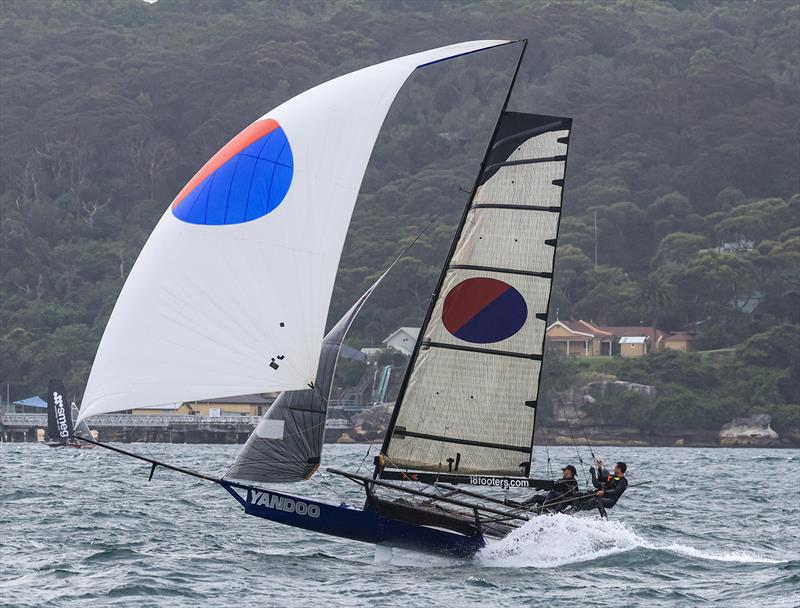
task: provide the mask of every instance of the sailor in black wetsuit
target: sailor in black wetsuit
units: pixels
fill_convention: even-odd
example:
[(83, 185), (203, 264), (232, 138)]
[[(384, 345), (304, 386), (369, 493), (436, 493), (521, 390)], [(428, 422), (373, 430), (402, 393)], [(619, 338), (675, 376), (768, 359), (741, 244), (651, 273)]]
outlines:
[(606, 509), (612, 508), (626, 489), (628, 484), (625, 474), (627, 469), (626, 463), (622, 462), (616, 463), (612, 474), (605, 469), (602, 460), (597, 459), (597, 472), (593, 466), (590, 470), (592, 477), (592, 484), (597, 490), (595, 496), (584, 502), (579, 509), (584, 510), (589, 510), (598, 509), (602, 517), (606, 517)]
[[(576, 477), (576, 469), (572, 464), (565, 466), (562, 470), (562, 478), (552, 482), (552, 486), (546, 494), (537, 494), (523, 504), (528, 505), (538, 505), (545, 509), (555, 512), (561, 511), (569, 502), (563, 502), (572, 497), (578, 495), (578, 483)], [(543, 489), (547, 489), (546, 485)]]

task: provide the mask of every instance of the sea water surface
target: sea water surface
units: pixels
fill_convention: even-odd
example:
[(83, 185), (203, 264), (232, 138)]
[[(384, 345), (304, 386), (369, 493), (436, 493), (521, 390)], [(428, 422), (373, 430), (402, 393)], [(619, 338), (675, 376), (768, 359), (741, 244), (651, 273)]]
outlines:
[[(377, 555), (374, 547), (286, 527), (245, 515), (232, 497), (213, 484), (160, 469), (148, 483), (149, 465), (103, 450), (52, 449), (40, 444), (0, 444), (0, 605), (8, 607), (150, 606), (365, 606), (548, 606), (724, 606), (797, 607), (800, 597), (800, 453), (788, 450), (603, 447), (595, 450), (609, 461), (625, 459), (631, 483), (652, 479), (654, 484), (630, 489), (605, 522), (592, 515), (539, 517), (471, 559), (455, 559), (395, 550), (391, 556)], [(131, 444), (128, 449), (208, 473), (223, 474), (239, 446)], [(328, 475), (289, 491), (359, 504), (359, 487)], [(327, 466), (355, 469), (365, 460), (366, 445), (326, 445)], [(553, 469), (579, 461), (574, 448), (549, 448)], [(546, 474), (547, 453), (536, 448), (537, 475)]]

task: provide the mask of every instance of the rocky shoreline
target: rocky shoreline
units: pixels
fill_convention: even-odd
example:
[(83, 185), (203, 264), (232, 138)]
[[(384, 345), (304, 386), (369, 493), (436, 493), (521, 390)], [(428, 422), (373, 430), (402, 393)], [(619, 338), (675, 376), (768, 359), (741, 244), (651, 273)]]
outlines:
[[(582, 426), (577, 426), (576, 421), (565, 418), (541, 421), (536, 431), (536, 444), (558, 446), (584, 442), (583, 429), (592, 445), (599, 446), (606, 445), (640, 447), (757, 447), (795, 449), (800, 448), (800, 428), (785, 430), (779, 435), (771, 426), (771, 418), (767, 415), (757, 415), (734, 419), (717, 431), (706, 429), (672, 429), (663, 432), (631, 426), (614, 425), (583, 421)], [(353, 428), (336, 432), (326, 431), (326, 443), (366, 443), (380, 441), (384, 436), (393, 404), (387, 404), (372, 408), (354, 419)]]
[[(712, 433), (701, 433), (691, 432), (666, 435), (643, 432), (638, 435), (628, 433), (629, 429), (621, 428), (606, 428), (602, 434), (587, 434), (592, 446), (659, 447), (749, 448), (800, 449), (800, 431), (792, 436), (771, 440), (754, 440), (749, 437), (721, 439)], [(573, 442), (567, 427), (545, 427), (536, 432), (536, 445), (563, 446), (572, 446)], [(326, 432), (326, 443), (365, 444), (375, 441), (379, 442), (383, 436), (382, 432), (355, 436), (349, 432), (343, 432), (338, 436), (329, 436)]]
[[(587, 427), (586, 431), (591, 445), (616, 445), (636, 447), (751, 447), (795, 449), (800, 448), (800, 429), (794, 429), (790, 432), (780, 436), (769, 426), (769, 420), (764, 426), (763, 421), (751, 422), (751, 418), (760, 418), (760, 415), (748, 418), (737, 419), (723, 426), (720, 431), (690, 429), (678, 430), (664, 433), (630, 427), (608, 425)], [(537, 430), (537, 442), (552, 445), (573, 445), (572, 433), (576, 431), (567, 425), (549, 426), (542, 425)]]

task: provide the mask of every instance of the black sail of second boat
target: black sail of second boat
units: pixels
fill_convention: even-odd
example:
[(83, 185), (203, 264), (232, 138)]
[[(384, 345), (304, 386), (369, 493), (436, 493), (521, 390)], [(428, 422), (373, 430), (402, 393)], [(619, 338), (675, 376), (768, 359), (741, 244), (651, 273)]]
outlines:
[(73, 424), (73, 413), (70, 405), (66, 397), (66, 392), (62, 380), (50, 380), (48, 384), (47, 409), (48, 416), (47, 421), (46, 439), (49, 444), (56, 445), (54, 444), (66, 445), (74, 433)]
[(441, 278), (406, 375), (382, 449), (383, 461), (377, 472), (385, 479), (402, 479), (414, 471), (448, 475), (486, 475), (522, 477), (529, 476), (546, 325), (551, 290), (571, 123), (569, 118), (503, 111), (499, 120), (453, 248)]

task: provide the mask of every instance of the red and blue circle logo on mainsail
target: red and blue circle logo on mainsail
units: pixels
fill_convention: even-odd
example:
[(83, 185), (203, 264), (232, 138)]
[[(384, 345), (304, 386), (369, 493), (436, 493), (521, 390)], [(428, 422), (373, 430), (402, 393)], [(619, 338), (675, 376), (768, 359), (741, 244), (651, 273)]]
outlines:
[(522, 294), (510, 285), (502, 281), (490, 278), (481, 277), (467, 279), (457, 284), (447, 295), (444, 301), (442, 318), (445, 328), (454, 336), (464, 341), (483, 344), (502, 341), (516, 334), (526, 323), (528, 312), (527, 305)]
[(205, 225), (239, 224), (263, 217), (278, 207), (288, 192), (293, 177), (293, 157), (291, 147), (284, 131), (274, 119), (258, 120), (246, 128), (214, 155), (187, 184), (172, 203), (172, 212), (176, 218), (189, 223)]

